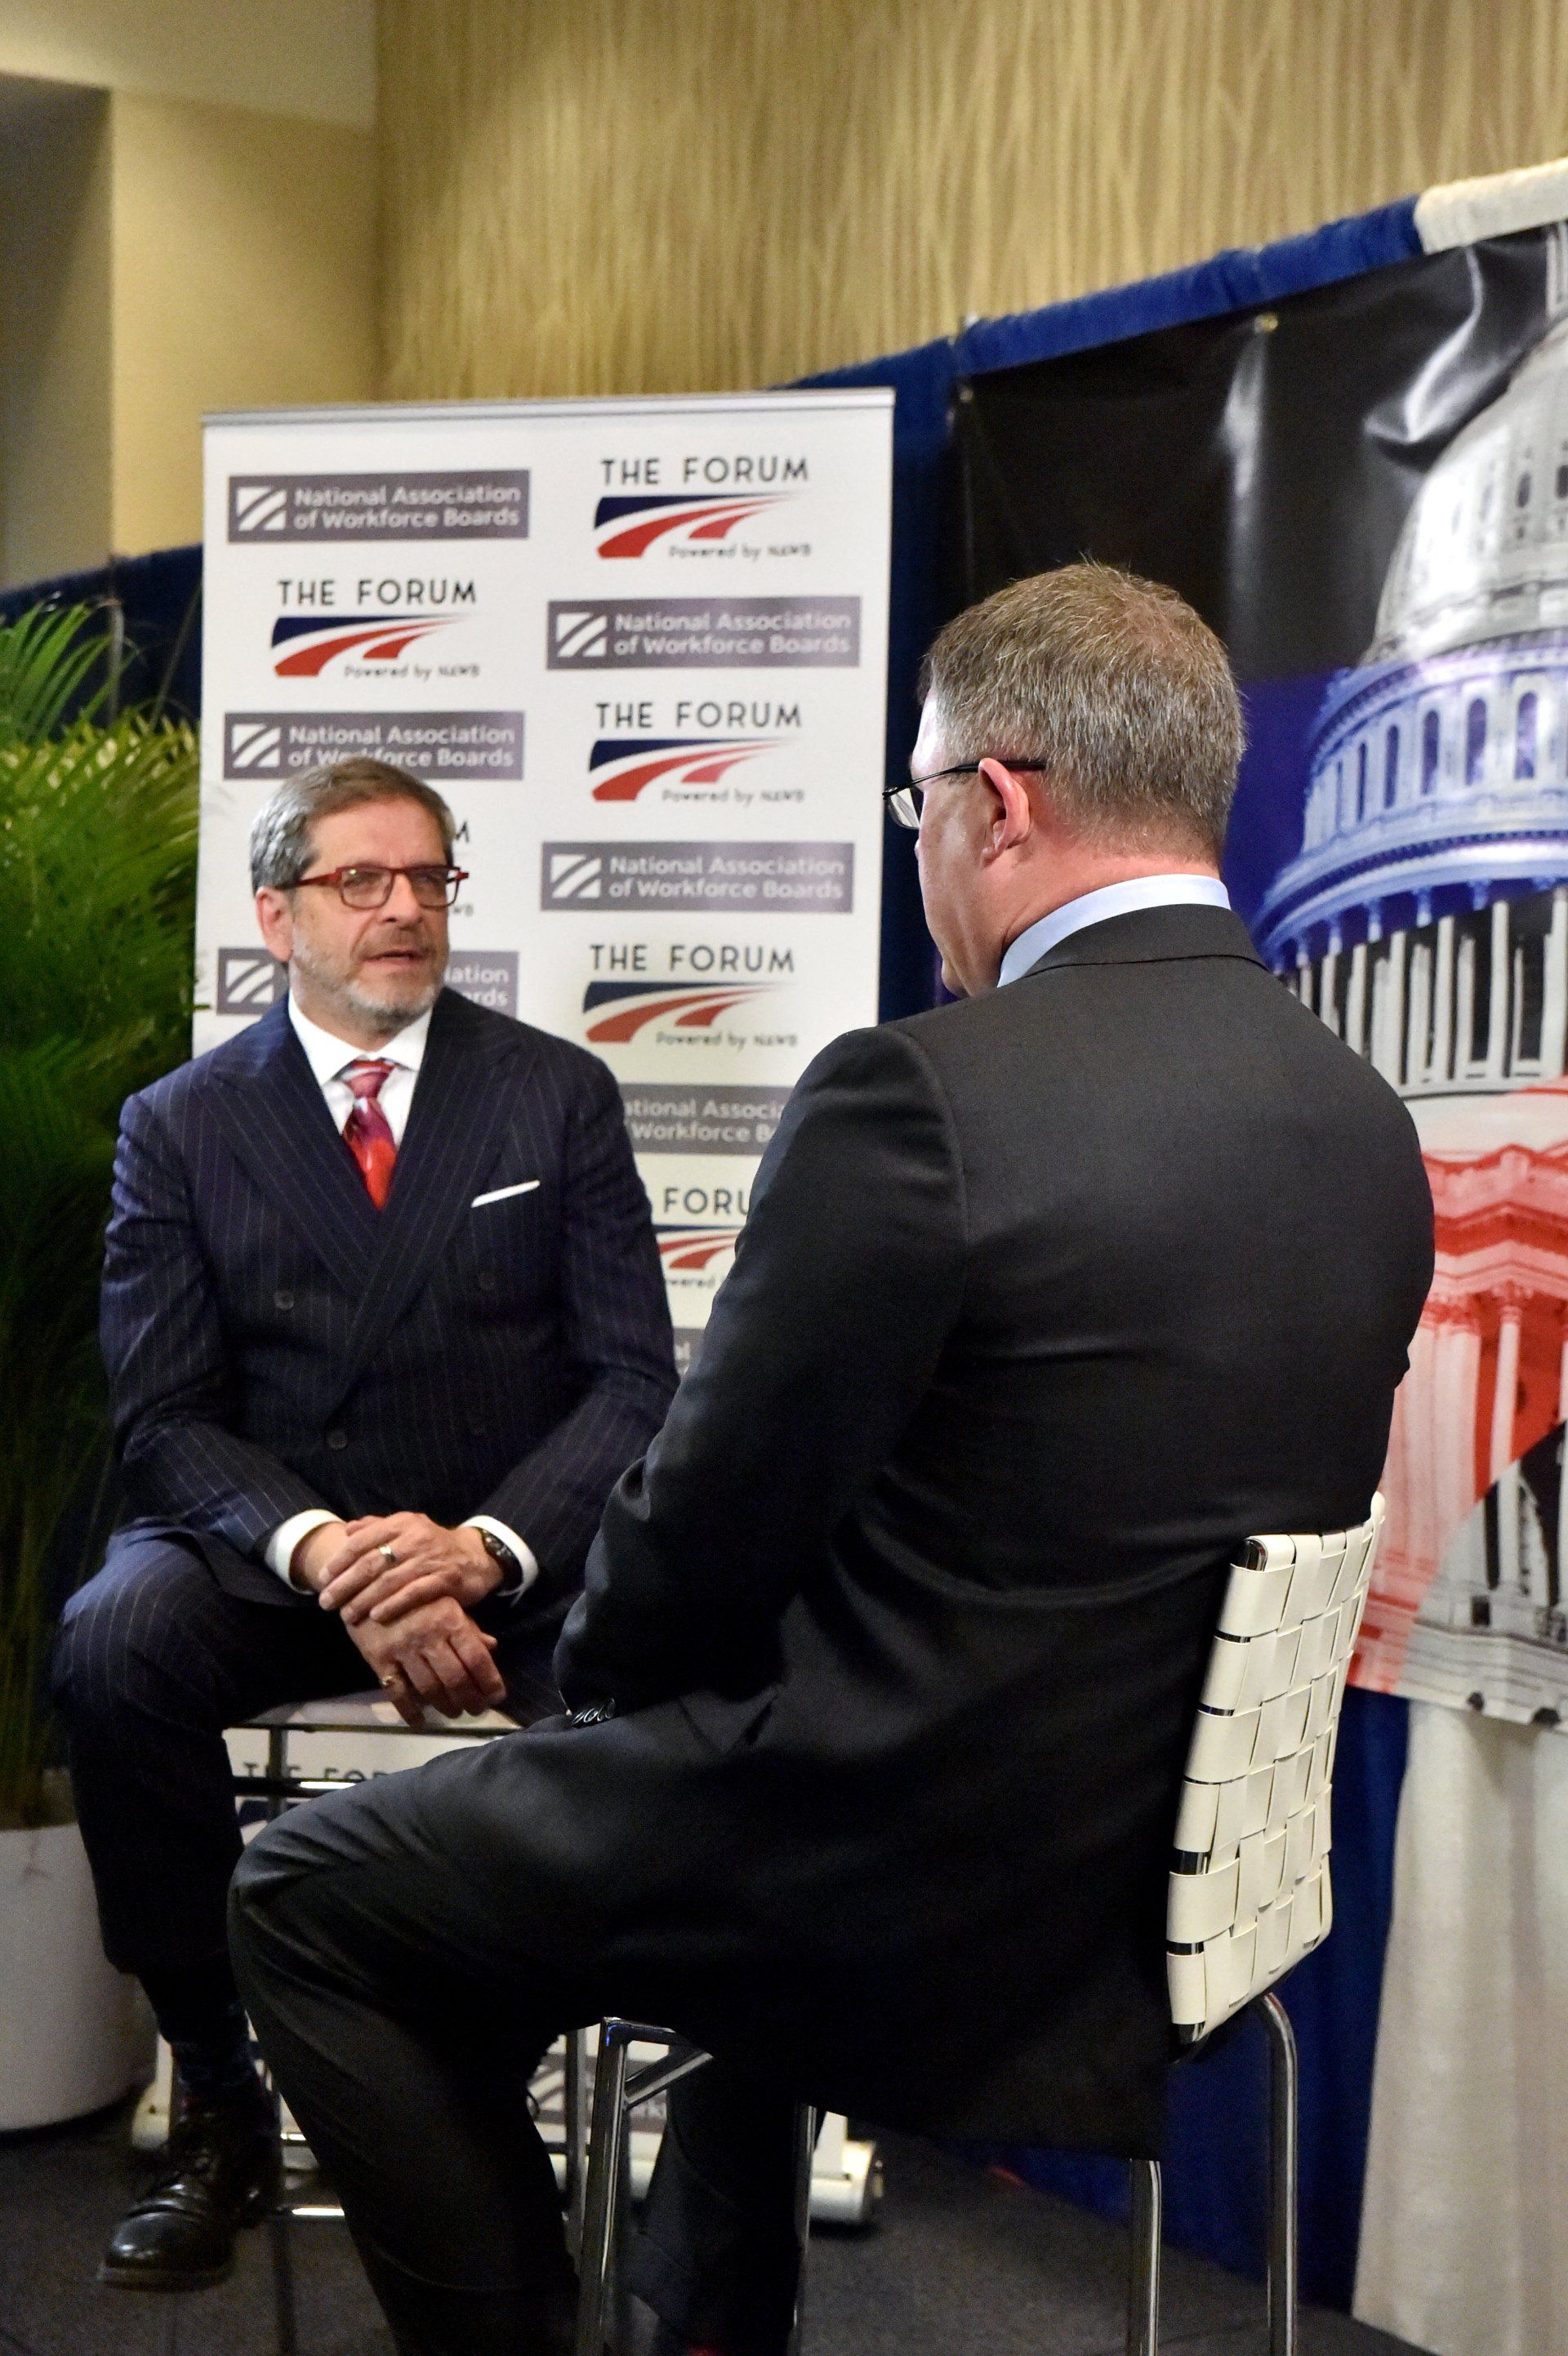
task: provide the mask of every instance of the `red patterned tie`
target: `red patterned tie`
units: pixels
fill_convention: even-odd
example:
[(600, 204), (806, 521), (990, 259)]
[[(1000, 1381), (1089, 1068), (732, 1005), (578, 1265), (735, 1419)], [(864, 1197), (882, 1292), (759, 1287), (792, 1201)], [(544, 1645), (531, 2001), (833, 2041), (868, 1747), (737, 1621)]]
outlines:
[(380, 1090), (395, 1066), (386, 1061), (360, 1060), (349, 1065), (342, 1075), (356, 1098), (342, 1134), (360, 1169), (369, 1194), (378, 1210), (386, 1204), (397, 1155), (396, 1142), (379, 1100)]

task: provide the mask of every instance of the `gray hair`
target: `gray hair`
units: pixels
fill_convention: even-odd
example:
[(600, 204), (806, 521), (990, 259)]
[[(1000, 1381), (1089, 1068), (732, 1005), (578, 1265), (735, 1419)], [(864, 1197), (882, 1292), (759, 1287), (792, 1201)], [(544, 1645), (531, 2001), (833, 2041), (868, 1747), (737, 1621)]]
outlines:
[(312, 830), (317, 819), (342, 810), (379, 801), (409, 800), (423, 808), (437, 821), (446, 860), (450, 863), (456, 838), (456, 822), (447, 803), (433, 787), (402, 768), (368, 756), (358, 756), (306, 772), (279, 786), (257, 812), (249, 834), (252, 888), (288, 889), (300, 879), (314, 854)]
[(1064, 817), (1091, 841), (1128, 850), (1185, 848), (1217, 853), (1224, 836), (1245, 739), (1237, 688), (1222, 642), (1173, 589), (1101, 563), (1081, 562), (1015, 582), (953, 618), (938, 636), (921, 666), (920, 694), (935, 699), (947, 759), (957, 763), (1002, 754), (1041, 765), (1046, 787)]

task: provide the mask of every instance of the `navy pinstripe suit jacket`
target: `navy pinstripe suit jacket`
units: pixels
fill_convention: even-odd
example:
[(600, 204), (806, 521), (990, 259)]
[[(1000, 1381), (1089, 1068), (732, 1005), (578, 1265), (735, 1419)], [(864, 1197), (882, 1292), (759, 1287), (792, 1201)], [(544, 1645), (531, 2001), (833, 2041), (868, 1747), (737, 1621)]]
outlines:
[[(612, 1076), (586, 1051), (445, 991), (437, 1001), (387, 1205), (375, 1210), (280, 1001), (251, 1029), (127, 1100), (122, 1119), (102, 1289), (102, 1332), (118, 1447), (138, 1534), (181, 1534), (196, 1542), (228, 1590), (287, 1606), (291, 1591), (262, 1561), (267, 1537), (290, 1515), (317, 1505), (346, 1516), (409, 1509), (449, 1525), (485, 1510), (520, 1532), (535, 1552), (542, 1574), (521, 1608), (528, 1619), (555, 1617), (575, 1588), (610, 1487), (657, 1431), (675, 1386), (671, 1328), (651, 1224)], [(533, 1179), (532, 1190), (476, 1208), (475, 1195)]]

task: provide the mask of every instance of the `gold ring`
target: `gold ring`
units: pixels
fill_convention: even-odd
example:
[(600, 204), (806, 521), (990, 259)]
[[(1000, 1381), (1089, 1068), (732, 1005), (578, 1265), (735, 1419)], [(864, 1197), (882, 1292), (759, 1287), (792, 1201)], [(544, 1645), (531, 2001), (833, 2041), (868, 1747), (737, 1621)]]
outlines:
[(397, 1557), (392, 1547), (387, 1543), (382, 1543), (378, 1547), (377, 1550), (389, 1565), (396, 1562)]

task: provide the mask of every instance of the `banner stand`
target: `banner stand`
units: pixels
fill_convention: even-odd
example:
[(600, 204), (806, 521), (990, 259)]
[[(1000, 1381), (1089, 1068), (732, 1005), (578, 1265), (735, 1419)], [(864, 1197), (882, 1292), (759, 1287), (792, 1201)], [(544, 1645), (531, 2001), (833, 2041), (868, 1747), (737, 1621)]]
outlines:
[(198, 905), (198, 1052), (229, 1037), (274, 1002), (284, 979), (257, 940), (244, 849), (251, 818), (281, 780), (351, 754), (372, 754), (427, 778), (453, 806), (467, 885), (451, 917), (453, 988), (587, 1046), (615, 1073), (654, 1214), (683, 1365), (697, 1345), (745, 1216), (757, 1162), (800, 1070), (835, 1035), (876, 1019), (893, 394), (880, 388), (632, 402), (509, 403), (242, 413), (207, 421), (202, 804)]

